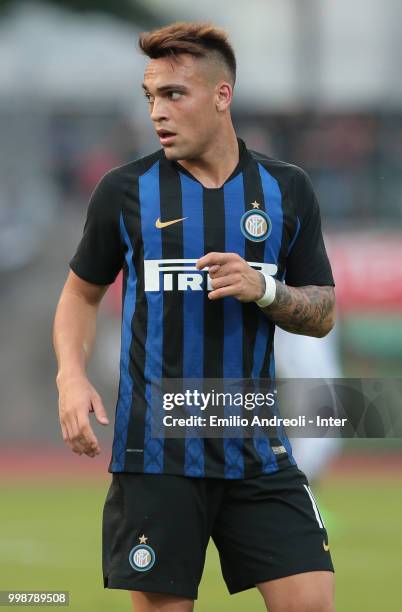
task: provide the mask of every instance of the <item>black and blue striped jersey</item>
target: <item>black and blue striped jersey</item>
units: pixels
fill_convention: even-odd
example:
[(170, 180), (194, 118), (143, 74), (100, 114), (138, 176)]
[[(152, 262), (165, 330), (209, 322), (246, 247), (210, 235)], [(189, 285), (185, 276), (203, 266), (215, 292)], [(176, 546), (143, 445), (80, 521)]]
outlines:
[(209, 283), (207, 272), (197, 270), (195, 264), (200, 257), (212, 251), (237, 253), (254, 267), (291, 286), (335, 285), (322, 236), (319, 206), (308, 176), (299, 168), (252, 151), (239, 138), (239, 164), (221, 188), (206, 188), (178, 162), (167, 160), (162, 150), (114, 169), (102, 178), (91, 197), (82, 239), (70, 263), (71, 269), (84, 280), (96, 284), (111, 284), (123, 268), (123, 296), (120, 377), (110, 472), (170, 473), (196, 477), (243, 478), (276, 471), (295, 463), (284, 429), (279, 428), (271, 434), (248, 438), (154, 438), (151, 431), (151, 384), (161, 379), (275, 379), (275, 365), (273, 349), (274, 325), (255, 303), (242, 303), (233, 296), (214, 301), (207, 299)]

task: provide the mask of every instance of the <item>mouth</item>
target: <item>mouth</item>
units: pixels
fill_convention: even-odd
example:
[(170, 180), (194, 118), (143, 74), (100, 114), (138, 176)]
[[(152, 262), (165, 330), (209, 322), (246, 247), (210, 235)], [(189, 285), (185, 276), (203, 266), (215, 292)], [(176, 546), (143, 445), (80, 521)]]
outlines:
[(164, 129), (158, 129), (157, 132), (159, 138), (162, 145), (167, 145), (172, 144), (176, 136), (176, 134), (168, 130)]

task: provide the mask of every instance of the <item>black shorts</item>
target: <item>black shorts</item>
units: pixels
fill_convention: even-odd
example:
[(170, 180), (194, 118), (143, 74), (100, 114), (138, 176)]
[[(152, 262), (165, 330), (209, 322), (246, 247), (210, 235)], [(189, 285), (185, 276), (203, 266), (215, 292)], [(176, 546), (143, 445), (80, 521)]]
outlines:
[(180, 476), (133, 473), (114, 473), (103, 511), (103, 575), (105, 588), (112, 588), (163, 593), (196, 599), (203, 570), (208, 541), (211, 536), (219, 552), (222, 572), (227, 588), (231, 594), (251, 588), (257, 583), (304, 572), (320, 570), (334, 571), (329, 550), (327, 533), (306, 477), (297, 467), (291, 466), (275, 473), (241, 480), (205, 479)]

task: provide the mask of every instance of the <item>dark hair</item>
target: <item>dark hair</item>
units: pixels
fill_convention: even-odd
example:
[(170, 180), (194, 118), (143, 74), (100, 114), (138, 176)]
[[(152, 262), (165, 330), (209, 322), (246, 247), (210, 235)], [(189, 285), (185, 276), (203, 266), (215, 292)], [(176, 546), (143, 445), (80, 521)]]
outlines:
[(144, 32), (140, 35), (139, 42), (140, 49), (151, 59), (155, 59), (166, 56), (187, 53), (197, 57), (206, 57), (210, 51), (218, 54), (224, 62), (229, 70), (234, 84), (236, 77), (236, 60), (234, 51), (227, 34), (223, 29), (215, 27), (211, 23), (197, 22), (178, 22), (149, 32)]

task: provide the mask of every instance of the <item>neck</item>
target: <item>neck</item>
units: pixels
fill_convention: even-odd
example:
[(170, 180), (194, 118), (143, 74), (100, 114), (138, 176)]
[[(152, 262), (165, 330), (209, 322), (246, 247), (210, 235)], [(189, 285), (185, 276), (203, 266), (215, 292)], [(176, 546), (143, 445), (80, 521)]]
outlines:
[(221, 187), (232, 173), (239, 161), (239, 150), (237, 138), (232, 123), (225, 132), (220, 134), (209, 146), (207, 150), (198, 159), (184, 160), (178, 160), (180, 164), (194, 176), (205, 188), (217, 188)]

